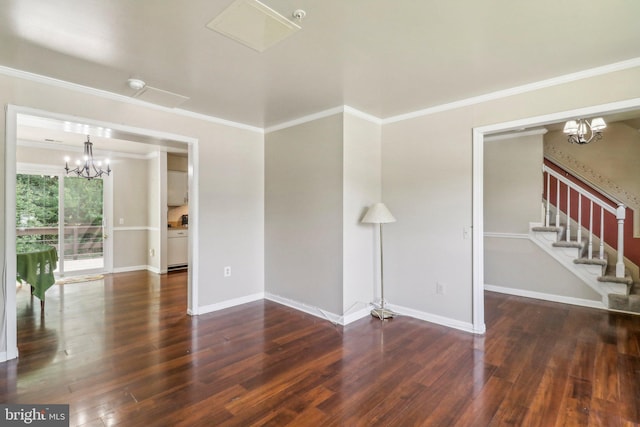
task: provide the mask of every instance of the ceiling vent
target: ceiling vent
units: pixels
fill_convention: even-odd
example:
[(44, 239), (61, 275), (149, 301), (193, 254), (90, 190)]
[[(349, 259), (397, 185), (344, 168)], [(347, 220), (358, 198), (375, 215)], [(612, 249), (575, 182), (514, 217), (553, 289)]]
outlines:
[(169, 108), (175, 108), (191, 98), (182, 95), (149, 86), (145, 86), (132, 96), (140, 100)]
[(262, 52), (301, 29), (298, 25), (257, 0), (236, 0), (219, 15), (205, 26), (210, 29), (220, 33), (257, 51)]

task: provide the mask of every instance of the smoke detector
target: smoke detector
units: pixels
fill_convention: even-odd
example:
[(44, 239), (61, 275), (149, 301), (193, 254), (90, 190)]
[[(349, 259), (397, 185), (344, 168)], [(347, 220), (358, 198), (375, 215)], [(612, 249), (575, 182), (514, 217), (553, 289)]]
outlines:
[(127, 85), (132, 89), (138, 91), (142, 89), (146, 86), (146, 83), (142, 80), (134, 78), (131, 78), (127, 80)]

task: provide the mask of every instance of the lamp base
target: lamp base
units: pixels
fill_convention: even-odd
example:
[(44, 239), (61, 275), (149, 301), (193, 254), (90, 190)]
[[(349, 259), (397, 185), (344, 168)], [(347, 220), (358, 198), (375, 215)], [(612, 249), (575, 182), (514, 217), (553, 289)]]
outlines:
[(395, 317), (396, 313), (390, 310), (383, 308), (375, 308), (371, 310), (371, 315), (378, 318), (382, 320)]

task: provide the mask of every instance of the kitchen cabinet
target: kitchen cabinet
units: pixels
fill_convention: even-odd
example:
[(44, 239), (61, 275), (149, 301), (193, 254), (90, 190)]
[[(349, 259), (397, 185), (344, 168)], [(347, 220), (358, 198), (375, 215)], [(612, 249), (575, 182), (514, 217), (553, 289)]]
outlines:
[(167, 202), (168, 206), (182, 206), (188, 204), (188, 177), (186, 172), (176, 171), (167, 171)]
[(169, 229), (167, 236), (167, 262), (168, 268), (174, 268), (187, 266), (188, 262), (188, 230), (184, 229), (179, 229), (173, 230)]

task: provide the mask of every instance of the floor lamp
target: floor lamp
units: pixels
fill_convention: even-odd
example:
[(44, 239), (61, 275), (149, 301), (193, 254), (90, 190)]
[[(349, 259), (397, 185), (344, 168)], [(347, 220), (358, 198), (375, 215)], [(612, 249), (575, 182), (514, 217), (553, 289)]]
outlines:
[(369, 223), (378, 224), (379, 230), (380, 256), (380, 271), (381, 293), (381, 300), (380, 307), (376, 307), (371, 311), (371, 315), (379, 318), (382, 320), (393, 317), (397, 314), (392, 311), (385, 308), (384, 291), (383, 255), (382, 230), (382, 224), (395, 222), (396, 220), (385, 205), (382, 202), (373, 204), (366, 213), (361, 222), (364, 223)]

